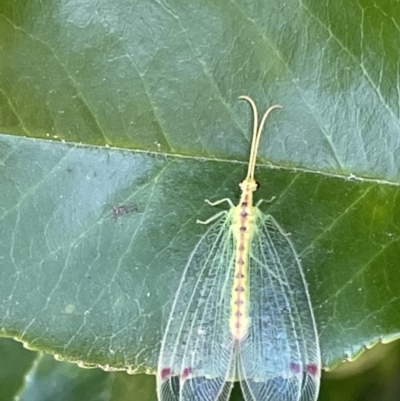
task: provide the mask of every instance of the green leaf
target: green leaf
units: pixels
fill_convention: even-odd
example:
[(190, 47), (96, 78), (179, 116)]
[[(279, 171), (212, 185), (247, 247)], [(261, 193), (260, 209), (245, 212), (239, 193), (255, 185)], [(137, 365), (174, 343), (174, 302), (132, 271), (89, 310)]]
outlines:
[(10, 339), (2, 339), (0, 341), (0, 398), (4, 401), (13, 400), (14, 395), (17, 394), (20, 388), (23, 384), (25, 372), (29, 369), (33, 362), (36, 354), (35, 352), (25, 350), (22, 345)]
[(14, 336), (34, 348), (83, 363), (133, 371), (154, 371), (167, 316), (186, 260), (205, 228), (194, 223), (217, 212), (203, 203), (203, 199), (238, 198), (238, 183), (245, 175), (252, 121), (247, 105), (236, 100), (239, 95), (251, 94), (261, 110), (278, 101), (285, 108), (270, 117), (261, 145), (257, 178), (262, 183), (258, 198), (278, 197), (273, 203), (261, 206), (264, 212), (272, 214), (291, 236), (303, 263), (320, 335), (324, 366), (330, 366), (380, 340), (389, 341), (400, 335), (399, 202), (399, 156), (398, 79), (400, 6), (394, 3), (377, 6), (372, 0), (337, 2), (243, 2), (128, 2), (13, 2), (9, 0), (0, 3), (0, 234), (0, 325), (3, 336)]
[[(108, 373), (98, 369), (81, 369), (75, 364), (57, 361), (52, 356), (26, 350), (21, 345), (10, 339), (0, 339), (0, 357), (2, 362), (7, 361), (7, 364), (0, 364), (0, 396), (2, 401), (11, 401), (17, 399), (21, 401), (74, 401), (78, 400), (95, 401), (131, 401), (135, 399), (143, 401), (152, 401), (156, 400), (154, 377), (145, 375), (130, 376), (123, 372), (113, 373)], [(2, 367), (8, 366), (6, 370)], [(136, 398), (132, 398), (133, 393)]]
[[(17, 398), (32, 401), (38, 400), (42, 401), (51, 400), (83, 400), (132, 401), (136, 400), (145, 401), (156, 401), (154, 376), (142, 375), (128, 375), (122, 372), (114, 373), (108, 373), (102, 372), (98, 369), (83, 370), (74, 364), (54, 360), (50, 357), (24, 349), (22, 345), (9, 339), (0, 339), (0, 360), (8, 362), (0, 365), (0, 396), (2, 401), (12, 401)], [(319, 401), (369, 401), (371, 396), (384, 397), (388, 400), (395, 400), (394, 394), (398, 385), (398, 373), (400, 369), (400, 341), (389, 345), (383, 345), (375, 347), (370, 351), (366, 353), (354, 363), (344, 364), (338, 369), (324, 375)], [(237, 382), (232, 393), (231, 400), (244, 401)]]

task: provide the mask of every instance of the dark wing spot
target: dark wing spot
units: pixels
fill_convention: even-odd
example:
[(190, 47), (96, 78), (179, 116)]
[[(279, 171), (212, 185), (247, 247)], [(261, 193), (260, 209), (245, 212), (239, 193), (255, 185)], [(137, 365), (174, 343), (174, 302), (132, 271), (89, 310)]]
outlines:
[(161, 379), (164, 380), (168, 378), (168, 377), (171, 376), (171, 372), (172, 374), (171, 368), (166, 367), (168, 368), (162, 368), (160, 372)]

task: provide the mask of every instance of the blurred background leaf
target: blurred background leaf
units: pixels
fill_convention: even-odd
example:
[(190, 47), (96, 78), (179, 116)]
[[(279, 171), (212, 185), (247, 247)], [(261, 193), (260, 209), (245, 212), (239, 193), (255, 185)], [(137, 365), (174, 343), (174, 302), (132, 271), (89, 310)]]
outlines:
[[(8, 361), (0, 364), (0, 396), (2, 401), (14, 401), (16, 396), (18, 400), (33, 401), (52, 401), (56, 399), (62, 401), (89, 400), (126, 401), (138, 400), (143, 401), (156, 401), (155, 384), (155, 377), (149, 374), (129, 375), (123, 372), (105, 372), (99, 369), (83, 369), (72, 363), (57, 361), (51, 356), (27, 350), (20, 344), (10, 339), (0, 339), (0, 361)], [(343, 364), (339, 369), (329, 373), (324, 373), (319, 401), (391, 401), (399, 399), (400, 393), (400, 343), (396, 342), (389, 345), (380, 345), (367, 352), (356, 362)], [(232, 400), (243, 400), (239, 386), (235, 386), (232, 396)]]

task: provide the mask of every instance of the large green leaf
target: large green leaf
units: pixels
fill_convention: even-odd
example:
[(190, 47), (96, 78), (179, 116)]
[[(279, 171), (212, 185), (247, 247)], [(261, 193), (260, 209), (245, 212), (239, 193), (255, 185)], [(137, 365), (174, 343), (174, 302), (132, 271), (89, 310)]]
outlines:
[[(50, 2), (5, 0), (0, 3), (0, 241), (0, 326), (4, 336), (14, 336), (34, 348), (84, 363), (134, 371), (154, 371), (163, 330), (185, 261), (205, 228), (194, 223), (217, 212), (202, 200), (239, 197), (237, 183), (244, 178), (252, 120), (247, 105), (236, 100), (239, 95), (250, 94), (262, 109), (277, 101), (285, 107), (270, 118), (261, 145), (257, 178), (262, 183), (259, 198), (278, 197), (273, 203), (262, 205), (263, 211), (272, 214), (291, 235), (303, 263), (316, 316), (325, 367), (355, 355), (367, 345), (396, 338), (400, 334), (399, 203), (398, 191), (400, 130), (398, 104), (398, 85), (400, 6), (394, 1), (377, 6), (374, 1), (301, 2), (252, 1), (212, 2), (204, 1), (55, 1)], [(113, 218), (114, 207), (129, 213)]]

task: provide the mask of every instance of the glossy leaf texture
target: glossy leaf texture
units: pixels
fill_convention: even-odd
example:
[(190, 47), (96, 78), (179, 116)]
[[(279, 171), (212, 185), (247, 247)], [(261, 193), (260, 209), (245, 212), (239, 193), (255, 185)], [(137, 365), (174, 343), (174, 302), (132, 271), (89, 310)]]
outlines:
[(86, 1), (18, 2), (6, 0), (0, 4), (0, 308), (1, 334), (18, 338), (34, 348), (86, 364), (153, 373), (173, 298), (188, 257), (205, 230), (194, 221), (210, 217), (204, 199), (237, 198), (249, 149), (251, 115), (236, 97), (250, 94), (261, 109), (278, 102), (285, 108), (271, 116), (261, 144), (257, 175), (261, 188), (256, 199), (276, 197), (274, 202), (262, 206), (263, 213), (270, 213), (290, 236), (302, 262), (319, 331), (324, 366), (332, 366), (382, 339), (384, 343), (400, 336), (400, 268), (399, 129), (398, 84), (400, 8), (395, 1), (377, 5), (375, 1), (301, 2), (250, 1), (215, 2)]

